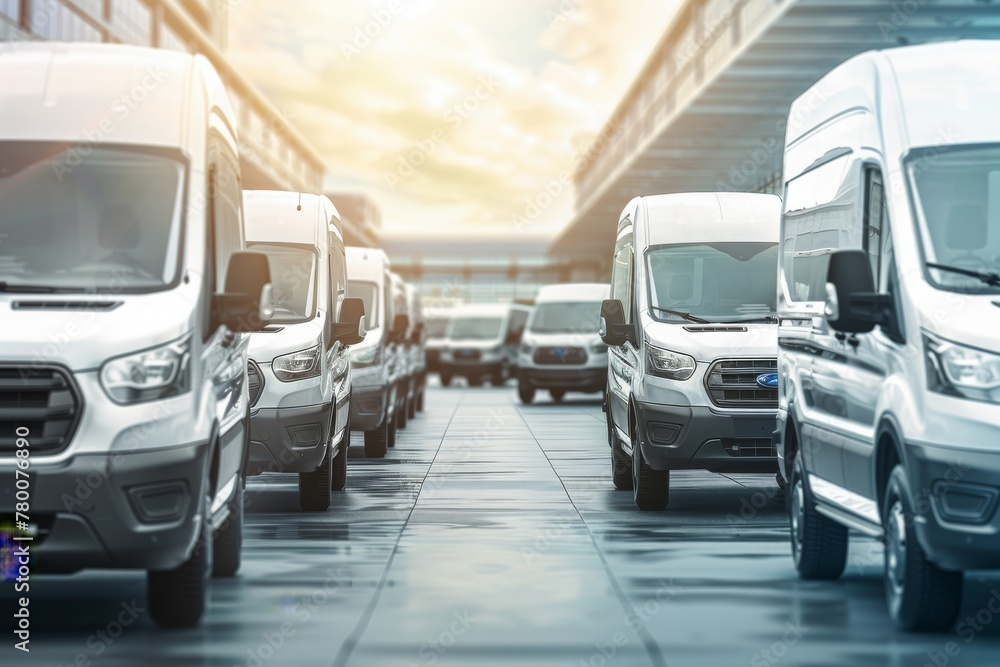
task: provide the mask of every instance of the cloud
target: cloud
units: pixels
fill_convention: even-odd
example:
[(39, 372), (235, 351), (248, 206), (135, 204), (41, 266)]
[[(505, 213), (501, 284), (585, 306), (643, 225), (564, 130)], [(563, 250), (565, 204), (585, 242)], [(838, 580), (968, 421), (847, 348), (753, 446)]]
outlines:
[(542, 207), (527, 225), (515, 223), (554, 179), (573, 165), (575, 151), (599, 130), (671, 17), (676, 1), (638, 0), (616, 4), (608, 0), (506, 0), (502, 3), (464, 0), (327, 0), (287, 0), (279, 5), (263, 0), (245, 0), (231, 13), (231, 58), (281, 108), (290, 109), (297, 126), (327, 162), (329, 190), (361, 189), (381, 205), (387, 234), (551, 236), (570, 219), (573, 200), (568, 189)]

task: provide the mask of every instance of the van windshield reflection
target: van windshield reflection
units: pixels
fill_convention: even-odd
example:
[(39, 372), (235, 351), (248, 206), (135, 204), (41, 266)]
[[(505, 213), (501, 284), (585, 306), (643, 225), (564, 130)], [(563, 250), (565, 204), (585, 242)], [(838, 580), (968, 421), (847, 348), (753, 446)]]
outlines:
[(271, 322), (288, 324), (313, 319), (315, 312), (316, 290), (316, 253), (311, 246), (292, 244), (264, 243), (256, 243), (250, 242), (247, 249), (267, 255), (271, 275), (274, 315)]
[(908, 161), (908, 169), (916, 196), (918, 217), (925, 255), (933, 284), (944, 289), (972, 294), (998, 294), (1000, 287), (990, 277), (1000, 273), (1000, 146), (960, 146), (943, 151), (939, 148), (914, 154)]
[(726, 322), (765, 321), (775, 313), (778, 247), (774, 242), (730, 242), (729, 243), (664, 245), (651, 248), (646, 254), (646, 264), (649, 277), (651, 312), (658, 320), (671, 322)]
[(111, 148), (88, 148), (86, 152), (70, 145), (39, 142), (0, 142), (0, 281), (7, 291), (119, 293), (154, 292), (174, 284), (179, 268), (183, 190), (185, 165), (163, 153)]
[(503, 324), (503, 319), (499, 317), (460, 317), (452, 319), (450, 327), (449, 338), (461, 340), (490, 340), (499, 338)]

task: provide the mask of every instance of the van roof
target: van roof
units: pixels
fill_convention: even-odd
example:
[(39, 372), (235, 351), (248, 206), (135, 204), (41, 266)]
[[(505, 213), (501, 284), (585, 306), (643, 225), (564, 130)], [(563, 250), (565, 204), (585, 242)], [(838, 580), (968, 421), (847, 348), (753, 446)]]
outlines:
[(384, 284), (386, 272), (390, 267), (389, 259), (384, 251), (377, 248), (355, 247), (346, 247), (347, 261), (347, 272), (349, 281), (357, 281), (372, 282), (380, 285)]
[(36, 43), (11, 42), (0, 45), (0, 140), (108, 143), (165, 147), (184, 147), (188, 144), (187, 125), (195, 82), (199, 73), (202, 77), (201, 92), (208, 104), (219, 107), (227, 119), (233, 117), (229, 100), (225, 91), (207, 60), (187, 53), (123, 45), (44, 42)]
[(780, 198), (770, 194), (714, 192), (661, 195), (642, 197), (645, 208), (645, 245), (650, 246), (670, 244), (732, 242), (778, 242), (781, 208)]
[[(244, 210), (247, 241), (282, 241), (287, 243), (314, 244), (318, 241), (320, 230), (324, 234), (329, 230), (329, 222), (324, 211), (332, 211), (336, 217), (336, 210), (332, 203), (324, 196), (320, 195), (280, 191), (244, 191)], [(335, 229), (337, 235), (343, 237), (338, 225)]]
[(993, 40), (960, 40), (871, 51), (858, 55), (835, 68), (793, 102), (790, 111), (786, 143), (789, 147), (833, 118), (863, 108), (881, 115), (880, 101), (888, 99), (899, 100), (891, 106), (904, 109), (904, 118), (890, 120), (903, 130), (906, 147), (926, 147), (956, 144), (1000, 142), (1000, 124), (996, 123), (996, 109), (1000, 107), (1000, 42)]
[(601, 301), (610, 297), (610, 285), (602, 283), (567, 283), (562, 284), (547, 285), (540, 288), (536, 300), (536, 304), (551, 302), (586, 302)]

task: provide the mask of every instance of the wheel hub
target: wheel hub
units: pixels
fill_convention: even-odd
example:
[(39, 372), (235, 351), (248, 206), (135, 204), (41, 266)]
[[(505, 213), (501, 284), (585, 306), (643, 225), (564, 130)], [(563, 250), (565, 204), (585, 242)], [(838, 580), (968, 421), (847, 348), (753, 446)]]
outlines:
[(804, 513), (805, 509), (804, 492), (803, 484), (801, 479), (796, 477), (792, 490), (791, 501), (791, 510), (790, 515), (793, 551), (793, 555), (797, 561), (801, 552), (802, 540), (802, 530), (804, 522)]
[(893, 593), (898, 597), (903, 591), (905, 579), (906, 549), (906, 523), (902, 503), (897, 499), (890, 509), (887, 519), (886, 528), (886, 564), (887, 578), (893, 589)]

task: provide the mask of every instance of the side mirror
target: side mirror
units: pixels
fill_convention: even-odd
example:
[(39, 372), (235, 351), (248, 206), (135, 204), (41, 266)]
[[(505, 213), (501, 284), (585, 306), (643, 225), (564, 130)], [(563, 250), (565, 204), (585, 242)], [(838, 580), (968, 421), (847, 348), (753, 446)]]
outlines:
[(621, 346), (630, 340), (632, 336), (632, 328), (626, 323), (624, 306), (620, 300), (614, 299), (602, 301), (599, 333), (603, 342), (610, 346)]
[(365, 338), (367, 334), (365, 318), (366, 314), (363, 300), (359, 298), (345, 298), (341, 307), (340, 321), (333, 325), (334, 330), (332, 339), (348, 346), (360, 344)]
[(408, 314), (399, 314), (395, 316), (391, 332), (392, 342), (401, 343), (405, 341), (407, 333), (410, 327), (410, 320)]
[(424, 335), (426, 331), (426, 324), (423, 320), (415, 324), (411, 337), (411, 342), (415, 344), (421, 344), (424, 340)]
[(868, 333), (876, 327), (889, 324), (891, 319), (891, 301), (888, 295), (876, 293), (867, 253), (862, 250), (840, 250), (831, 254), (828, 268), (826, 288), (827, 298), (824, 314), (831, 328), (840, 332), (853, 334)]
[(262, 253), (242, 251), (233, 254), (230, 259), (225, 282), (225, 293), (214, 296), (213, 311), (213, 319), (216, 325), (220, 324), (235, 332), (243, 333), (259, 331), (268, 325), (274, 313), (270, 270), (267, 256)]

